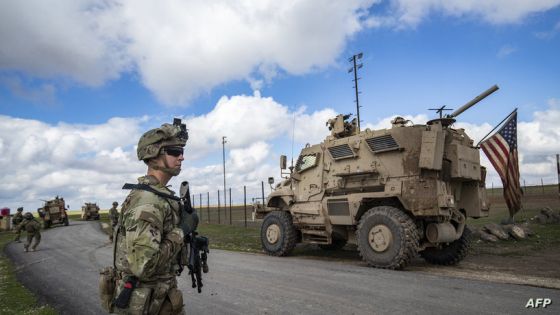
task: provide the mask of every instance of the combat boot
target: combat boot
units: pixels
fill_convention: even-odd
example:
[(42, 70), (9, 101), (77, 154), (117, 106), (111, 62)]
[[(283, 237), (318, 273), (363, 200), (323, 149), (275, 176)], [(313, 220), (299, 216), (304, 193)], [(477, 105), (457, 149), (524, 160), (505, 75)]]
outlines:
[(24, 246), (24, 251), (27, 252), (29, 251), (27, 246)]

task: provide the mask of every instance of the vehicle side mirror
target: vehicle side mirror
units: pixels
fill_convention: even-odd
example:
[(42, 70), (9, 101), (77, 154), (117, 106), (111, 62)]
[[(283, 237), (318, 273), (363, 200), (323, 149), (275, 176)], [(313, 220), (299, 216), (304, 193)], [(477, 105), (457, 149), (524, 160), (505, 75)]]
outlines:
[(280, 158), (280, 169), (282, 170), (286, 169), (287, 165), (287, 157), (285, 155), (281, 155)]
[(274, 182), (274, 178), (273, 177), (269, 177), (268, 180), (268, 182), (271, 186)]

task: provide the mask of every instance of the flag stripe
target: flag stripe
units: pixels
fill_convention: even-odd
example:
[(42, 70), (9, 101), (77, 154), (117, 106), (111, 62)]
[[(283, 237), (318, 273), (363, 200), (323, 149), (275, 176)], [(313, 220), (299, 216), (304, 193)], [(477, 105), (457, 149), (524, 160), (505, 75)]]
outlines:
[(515, 111), (509, 118), (499, 131), (480, 145), (482, 149), (498, 173), (502, 181), (503, 187), (503, 193), (505, 201), (512, 217), (521, 207), (521, 200), (522, 192), (519, 181), (519, 165), (517, 147), (517, 112)]

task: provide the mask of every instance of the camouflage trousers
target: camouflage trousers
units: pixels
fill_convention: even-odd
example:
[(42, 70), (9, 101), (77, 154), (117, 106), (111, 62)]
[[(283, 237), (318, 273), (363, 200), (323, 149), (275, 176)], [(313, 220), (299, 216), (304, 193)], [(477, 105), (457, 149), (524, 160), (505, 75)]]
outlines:
[(20, 240), (21, 235), (21, 231), (16, 231), (15, 233), (16, 235), (14, 241), (18, 242), (22, 242)]
[(34, 233), (32, 234), (28, 233), (26, 242), (24, 246), (26, 252), (34, 239), (34, 242), (32, 246), (32, 250), (35, 250), (39, 244), (41, 239), (41, 234), (39, 233)]

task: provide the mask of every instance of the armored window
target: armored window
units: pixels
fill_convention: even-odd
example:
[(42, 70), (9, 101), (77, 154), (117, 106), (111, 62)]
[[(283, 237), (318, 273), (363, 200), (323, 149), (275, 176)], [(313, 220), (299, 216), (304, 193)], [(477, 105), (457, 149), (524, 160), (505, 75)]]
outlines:
[(301, 155), (298, 159), (296, 166), (296, 171), (301, 172), (302, 172), (313, 167), (317, 164), (318, 156), (317, 152), (313, 154), (311, 154)]
[(348, 158), (351, 158), (355, 156), (354, 153), (348, 144), (344, 144), (336, 146), (332, 147), (329, 147), (328, 150), (333, 159), (336, 160)]
[(371, 151), (376, 153), (393, 150), (397, 150), (401, 148), (399, 146), (398, 144), (393, 137), (389, 134), (381, 136), (367, 139), (366, 138), (366, 142)]

